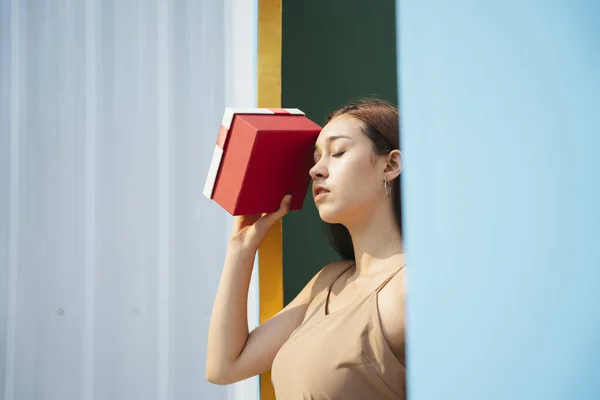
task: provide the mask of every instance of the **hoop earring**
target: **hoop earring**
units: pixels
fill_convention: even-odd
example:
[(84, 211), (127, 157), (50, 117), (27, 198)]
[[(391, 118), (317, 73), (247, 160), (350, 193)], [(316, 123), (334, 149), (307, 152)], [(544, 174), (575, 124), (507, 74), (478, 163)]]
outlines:
[(387, 196), (388, 197), (392, 197), (392, 188), (390, 182), (386, 179), (384, 182), (384, 189)]

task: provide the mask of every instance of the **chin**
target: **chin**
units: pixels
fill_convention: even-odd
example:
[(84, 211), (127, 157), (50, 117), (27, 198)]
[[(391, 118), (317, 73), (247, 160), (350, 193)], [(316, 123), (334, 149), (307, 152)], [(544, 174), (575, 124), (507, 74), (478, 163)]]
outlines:
[(325, 204), (317, 207), (321, 220), (326, 223), (331, 224), (338, 224), (342, 223), (341, 213), (340, 210), (337, 210), (332, 207), (329, 207)]

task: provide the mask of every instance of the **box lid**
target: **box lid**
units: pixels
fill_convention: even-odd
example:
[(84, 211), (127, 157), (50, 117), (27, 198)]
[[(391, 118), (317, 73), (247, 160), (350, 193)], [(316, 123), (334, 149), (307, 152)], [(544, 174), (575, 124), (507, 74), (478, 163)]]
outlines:
[(207, 198), (212, 199), (213, 197), (214, 188), (228, 138), (232, 123), (236, 114), (255, 114), (278, 115), (306, 115), (302, 111), (296, 108), (240, 108), (226, 107), (217, 140), (204, 188), (203, 193)]

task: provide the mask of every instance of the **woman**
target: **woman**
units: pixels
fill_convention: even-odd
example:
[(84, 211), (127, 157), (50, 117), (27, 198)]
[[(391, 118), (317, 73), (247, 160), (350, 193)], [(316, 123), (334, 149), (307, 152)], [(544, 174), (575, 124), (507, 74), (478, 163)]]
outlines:
[(405, 399), (404, 302), (404, 255), (402, 246), (399, 178), (402, 168), (398, 137), (398, 109), (383, 101), (371, 100), (347, 106), (333, 113), (317, 139), (314, 156), (315, 164), (310, 171), (314, 200), (321, 219), (329, 225), (332, 243), (343, 259), (325, 266), (282, 311), (249, 333), (247, 323), (247, 296), (255, 253), (272, 225), (288, 212), (290, 197), (284, 197), (279, 210), (271, 214), (236, 217), (215, 301), (209, 330), (207, 368), (207, 380), (217, 384), (228, 384), (271, 370), (277, 399)]

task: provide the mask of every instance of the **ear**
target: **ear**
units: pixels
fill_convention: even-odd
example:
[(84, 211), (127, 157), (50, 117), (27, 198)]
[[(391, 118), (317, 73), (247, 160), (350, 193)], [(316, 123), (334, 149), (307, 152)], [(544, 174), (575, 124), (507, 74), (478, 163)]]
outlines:
[(386, 159), (386, 163), (384, 173), (386, 179), (391, 182), (399, 176), (403, 169), (403, 165), (402, 154), (399, 150), (393, 150), (387, 155)]

